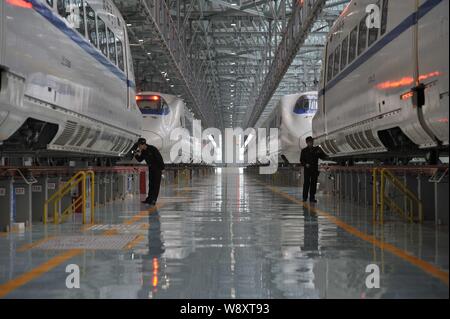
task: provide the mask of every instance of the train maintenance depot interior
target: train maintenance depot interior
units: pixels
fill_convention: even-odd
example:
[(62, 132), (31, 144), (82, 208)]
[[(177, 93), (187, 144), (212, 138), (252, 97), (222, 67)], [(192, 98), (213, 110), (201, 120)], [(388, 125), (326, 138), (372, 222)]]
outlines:
[[(180, 315), (216, 316), (221, 313), (249, 313), (257, 317), (275, 312), (270, 300), (320, 299), (449, 299), (449, 0), (1, 0), (0, 5), (0, 299), (172, 299), (184, 303), (173, 308)], [(199, 308), (184, 301), (228, 300), (220, 308)], [(244, 300), (260, 300), (245, 304)]]

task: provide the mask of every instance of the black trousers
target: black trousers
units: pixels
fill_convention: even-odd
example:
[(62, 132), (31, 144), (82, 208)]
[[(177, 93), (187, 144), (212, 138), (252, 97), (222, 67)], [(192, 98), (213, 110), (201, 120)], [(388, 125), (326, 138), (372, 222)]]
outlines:
[(156, 202), (158, 197), (160, 188), (162, 172), (161, 170), (157, 170), (149, 168), (148, 173), (148, 193), (147, 200)]
[(303, 198), (304, 200), (308, 199), (308, 193), (310, 194), (309, 198), (311, 199), (315, 199), (315, 196), (317, 188), (317, 182), (319, 174), (319, 171), (316, 169), (311, 169), (305, 168), (304, 171), (304, 177), (303, 194)]

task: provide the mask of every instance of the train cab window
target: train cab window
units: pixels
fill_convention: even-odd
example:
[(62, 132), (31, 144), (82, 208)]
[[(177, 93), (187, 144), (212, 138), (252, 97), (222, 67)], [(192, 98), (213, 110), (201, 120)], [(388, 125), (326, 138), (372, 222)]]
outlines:
[(388, 8), (389, 0), (385, 0), (383, 1), (382, 14), (381, 23), (380, 34), (382, 35), (386, 32), (387, 26), (388, 12)]
[(99, 17), (97, 16), (98, 36), (99, 41), (99, 45), (100, 49), (105, 56), (108, 56), (107, 45), (106, 25), (105, 24), (103, 20)]
[(81, 0), (57, 0), (57, 8), (59, 15), (65, 19), (68, 23), (80, 33), (84, 36), (85, 34), (85, 27), (83, 1)]
[(86, 3), (85, 6), (86, 17), (87, 23), (87, 33), (89, 41), (96, 47), (98, 47), (97, 31), (96, 24), (96, 19), (94, 10)]
[(152, 114), (162, 112), (162, 111), (166, 105), (165, 101), (159, 96), (157, 95), (140, 95), (136, 96), (136, 101), (139, 108), (143, 114)]
[(317, 104), (317, 99), (306, 96), (305, 97), (304, 95), (299, 97), (294, 108), (294, 112), (297, 114), (303, 114), (308, 113), (311, 111), (313, 111), (317, 110), (318, 102)]
[(334, 63), (333, 72), (333, 76), (336, 76), (339, 72), (340, 63), (341, 45), (339, 45), (336, 49), (334, 53)]
[(107, 27), (108, 35), (108, 42), (109, 54), (109, 58), (113, 64), (116, 64), (116, 51), (115, 40), (115, 36), (113, 32), (108, 28)]
[(365, 17), (360, 21), (359, 26), (358, 45), (358, 56), (366, 49), (367, 39), (367, 32), (366, 17)]
[(347, 64), (348, 48), (348, 36), (343, 40), (342, 45), (340, 68), (342, 72), (343, 68), (344, 69)]
[(117, 57), (118, 65), (121, 70), (124, 71), (124, 62), (123, 49), (122, 42), (118, 39), (116, 37), (116, 41)]
[(46, 1), (49, 6), (53, 8), (53, 4), (54, 4), (53, 0), (46, 0)]
[(349, 52), (348, 63), (350, 63), (355, 59), (356, 55), (357, 39), (358, 28), (357, 26), (351, 31), (350, 35), (349, 46)]
[(327, 76), (327, 82), (328, 82), (332, 79), (333, 75), (332, 73), (333, 69), (333, 53), (329, 55), (328, 59)]

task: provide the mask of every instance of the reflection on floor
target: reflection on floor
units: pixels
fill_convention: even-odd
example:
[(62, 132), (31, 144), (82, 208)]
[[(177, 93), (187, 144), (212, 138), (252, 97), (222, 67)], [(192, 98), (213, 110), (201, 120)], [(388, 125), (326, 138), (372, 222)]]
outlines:
[[(77, 217), (61, 225), (35, 225), (31, 231), (0, 236), (0, 297), (7, 298), (422, 298), (448, 298), (448, 227), (435, 230), (434, 226), (410, 225), (402, 222), (386, 224), (382, 229), (371, 226), (371, 209), (338, 202), (328, 195), (318, 195), (319, 203), (312, 208), (299, 202), (301, 188), (268, 186), (261, 183), (257, 177), (248, 175), (237, 169), (223, 169), (207, 177), (193, 179), (189, 185), (167, 186), (162, 189), (158, 207), (153, 209), (140, 203), (138, 198), (112, 203), (98, 209), (96, 226), (81, 226)], [(369, 289), (366, 285), (368, 274), (365, 267), (375, 263), (380, 269), (380, 288)], [(65, 271), (69, 264), (78, 265), (80, 272), (80, 288), (67, 289), (66, 280), (70, 273)]]

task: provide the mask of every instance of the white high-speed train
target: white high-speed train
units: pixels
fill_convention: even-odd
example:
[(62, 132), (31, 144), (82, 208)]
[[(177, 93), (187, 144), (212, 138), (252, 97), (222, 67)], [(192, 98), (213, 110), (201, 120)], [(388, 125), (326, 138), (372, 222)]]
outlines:
[(307, 146), (305, 139), (312, 134), (312, 119), (317, 110), (318, 103), (317, 96), (317, 92), (306, 92), (304, 93), (287, 95), (282, 97), (272, 112), (261, 127), (266, 128), (267, 136), (269, 136), (270, 128), (278, 128), (278, 147), (277, 156), (284, 157), (291, 163), (299, 163), (301, 150)]
[[(449, 127), (448, 65), (449, 43), (449, 0), (441, 0), (353, 0), (335, 22), (328, 37), (325, 53), (319, 93), (319, 109), (313, 120), (313, 136), (327, 154), (335, 159), (382, 158), (387, 159), (428, 155), (430, 162), (436, 161), (438, 149), (448, 153)], [(369, 5), (375, 5), (380, 9), (380, 24), (379, 29), (366, 11)]]
[[(184, 101), (180, 98), (173, 95), (156, 92), (141, 92), (136, 95), (136, 101), (142, 115), (143, 120), (142, 125), (142, 137), (146, 139), (148, 143), (158, 148), (162, 156), (165, 163), (179, 163), (182, 159), (179, 157), (184, 157), (183, 163), (189, 162), (191, 158), (191, 151), (188, 153), (178, 152), (176, 158), (171, 158), (171, 150), (178, 141), (170, 138), (171, 132), (177, 128), (185, 128), (192, 127), (192, 123), (187, 123), (193, 119), (186, 113)], [(185, 145), (184, 149), (192, 150), (192, 142), (190, 138), (180, 140)]]
[(0, 151), (18, 154), (21, 150), (26, 152), (35, 151), (47, 154), (77, 154), (104, 157), (117, 157), (126, 154), (141, 134), (141, 114), (136, 104), (133, 66), (125, 22), (112, 1), (108, 0), (1, 0), (0, 7)]

